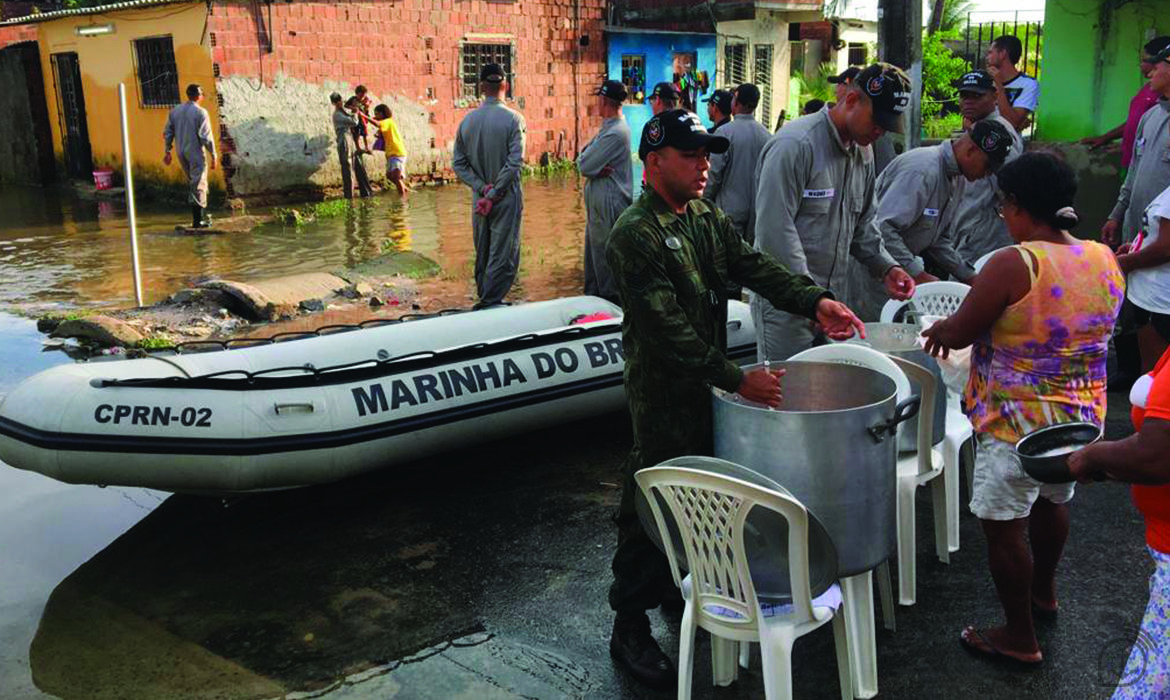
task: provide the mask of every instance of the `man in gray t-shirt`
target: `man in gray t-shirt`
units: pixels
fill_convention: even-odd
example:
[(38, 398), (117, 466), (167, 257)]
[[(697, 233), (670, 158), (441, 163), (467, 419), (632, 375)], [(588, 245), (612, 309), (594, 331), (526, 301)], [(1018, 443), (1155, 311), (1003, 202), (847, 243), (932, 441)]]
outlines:
[(359, 125), (360, 121), (356, 114), (349, 111), (344, 105), (342, 96), (335, 92), (329, 97), (334, 108), (332, 116), (332, 123), (335, 134), (335, 140), (341, 172), (344, 195), (347, 199), (352, 199), (353, 195), (352, 169), (353, 157), (356, 152), (356, 145), (353, 140), (353, 129)]
[(476, 254), (474, 271), (478, 298), (475, 309), (501, 303), (513, 285), (518, 269), (520, 249), (519, 240), (523, 201), (520, 177), (524, 159), (525, 121), (521, 115), (503, 104), (500, 96), (506, 94), (507, 84), (503, 68), (497, 64), (486, 64), (481, 71), (480, 84), (484, 97), (482, 104), (464, 117), (458, 129), (453, 154), (453, 168), (457, 176), (473, 190), (473, 238)]

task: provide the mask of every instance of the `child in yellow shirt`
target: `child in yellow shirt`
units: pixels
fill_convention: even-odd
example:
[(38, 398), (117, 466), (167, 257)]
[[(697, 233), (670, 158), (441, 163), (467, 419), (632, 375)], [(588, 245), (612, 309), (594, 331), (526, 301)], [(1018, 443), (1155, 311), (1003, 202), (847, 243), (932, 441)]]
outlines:
[(396, 187), (401, 195), (406, 196), (410, 190), (404, 178), (407, 152), (400, 133), (392, 117), (392, 112), (386, 104), (379, 104), (374, 109), (376, 124), (381, 133), (386, 159), (386, 171), (387, 177)]

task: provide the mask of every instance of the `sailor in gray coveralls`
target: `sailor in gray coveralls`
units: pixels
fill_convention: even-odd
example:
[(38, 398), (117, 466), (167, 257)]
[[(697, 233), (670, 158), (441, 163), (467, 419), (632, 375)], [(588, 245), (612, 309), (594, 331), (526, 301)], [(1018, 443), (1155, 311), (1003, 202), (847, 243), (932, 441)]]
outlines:
[[(203, 92), (199, 84), (189, 84), (186, 90), (188, 101), (170, 111), (164, 131), (165, 149), (164, 164), (169, 166), (172, 161), (172, 147), (177, 145), (179, 163), (189, 180), (189, 198), (192, 208), (193, 228), (208, 228), (209, 222), (204, 216), (204, 210), (207, 206), (208, 187), (207, 169), (215, 170), (217, 151), (213, 140), (208, 112), (198, 104), (203, 100)], [(205, 160), (204, 153), (205, 149), (210, 156)]]
[(500, 304), (513, 285), (518, 270), (520, 247), (519, 239), (523, 201), (520, 177), (524, 154), (525, 122), (520, 114), (504, 105), (500, 96), (506, 93), (506, 80), (502, 66), (488, 63), (481, 71), (480, 78), (484, 99), (481, 105), (464, 117), (458, 129), (453, 156), (453, 169), (458, 178), (473, 189), (473, 239), (476, 252), (475, 276), (478, 299), (475, 309)]
[(578, 159), (579, 170), (587, 179), (583, 193), (587, 215), (584, 258), (584, 294), (601, 296), (615, 303), (619, 302), (618, 286), (606, 262), (606, 247), (611, 229), (618, 218), (632, 202), (631, 134), (630, 129), (621, 112), (621, 106), (628, 95), (625, 86), (620, 81), (608, 80), (595, 92), (600, 96), (600, 113), (604, 120), (599, 131), (583, 148)]

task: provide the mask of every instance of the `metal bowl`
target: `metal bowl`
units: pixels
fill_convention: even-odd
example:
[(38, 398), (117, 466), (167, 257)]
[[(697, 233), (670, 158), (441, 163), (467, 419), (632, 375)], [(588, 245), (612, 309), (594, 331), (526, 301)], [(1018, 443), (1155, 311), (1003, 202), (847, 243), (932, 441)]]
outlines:
[[(749, 567), (759, 600), (771, 604), (785, 604), (791, 602), (789, 568), (785, 553), (788, 547), (787, 523), (779, 513), (762, 508), (756, 508), (749, 513), (745, 526), (745, 545)], [(808, 510), (809, 540), (809, 575), (813, 599), (826, 591), (838, 580), (838, 554), (831, 536), (813, 511)], [(669, 466), (693, 469), (733, 478), (793, 497), (792, 493), (769, 478), (753, 470), (725, 460), (701, 456), (692, 456), (667, 460)], [(666, 552), (648, 502), (639, 488), (635, 503), (637, 513), (647, 533), (658, 548)], [(678, 527), (668, 506), (659, 494), (655, 494), (672, 539), (677, 563), (685, 570), (687, 561)]]
[(1030, 433), (1017, 442), (1015, 451), (1025, 472), (1038, 481), (1052, 484), (1069, 483), (1075, 480), (1069, 471), (1068, 459), (1071, 454), (1099, 440), (1101, 436), (1101, 429), (1094, 424), (1085, 422), (1074, 422), (1050, 426)]

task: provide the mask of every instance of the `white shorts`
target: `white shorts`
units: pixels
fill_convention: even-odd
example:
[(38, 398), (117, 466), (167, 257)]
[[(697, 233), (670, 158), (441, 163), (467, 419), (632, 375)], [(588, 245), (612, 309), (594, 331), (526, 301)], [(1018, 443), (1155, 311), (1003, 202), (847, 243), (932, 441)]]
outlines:
[(405, 173), (405, 164), (406, 160), (405, 156), (387, 156), (386, 163), (386, 170), (387, 174), (394, 170), (399, 170)]
[(979, 434), (973, 478), (973, 491), (970, 503), (971, 512), (980, 519), (1002, 521), (1024, 518), (1030, 514), (1031, 507), (1039, 496), (1055, 504), (1067, 503), (1074, 495), (1075, 483), (1061, 484), (1048, 484), (1037, 481), (1025, 473), (1011, 443), (1001, 441), (987, 434)]

